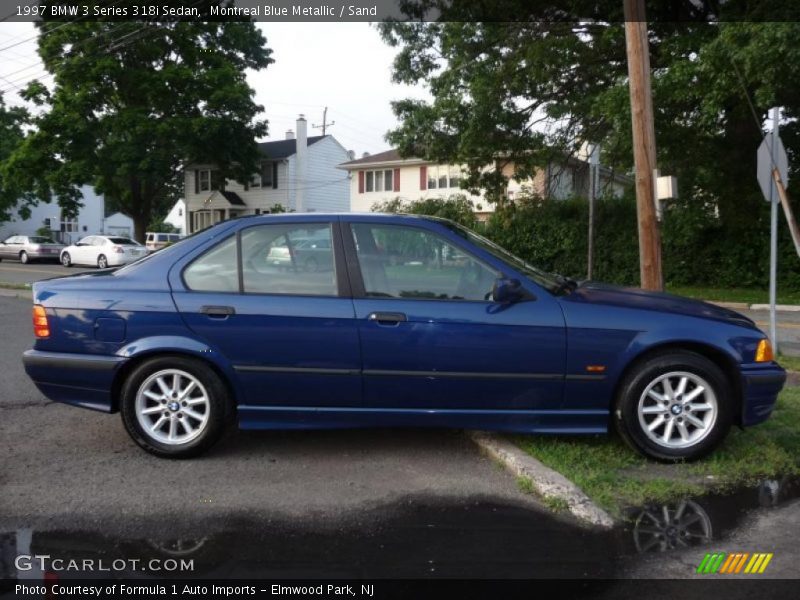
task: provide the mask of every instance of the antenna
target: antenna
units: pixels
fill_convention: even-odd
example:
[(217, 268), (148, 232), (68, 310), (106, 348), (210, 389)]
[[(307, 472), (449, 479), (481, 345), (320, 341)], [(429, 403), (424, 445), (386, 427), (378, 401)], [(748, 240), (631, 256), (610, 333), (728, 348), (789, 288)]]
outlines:
[(328, 107), (325, 105), (323, 113), (323, 120), (321, 125), (312, 124), (312, 128), (322, 129), (322, 136), (326, 135), (327, 128), (335, 124), (335, 121), (327, 122), (327, 115)]

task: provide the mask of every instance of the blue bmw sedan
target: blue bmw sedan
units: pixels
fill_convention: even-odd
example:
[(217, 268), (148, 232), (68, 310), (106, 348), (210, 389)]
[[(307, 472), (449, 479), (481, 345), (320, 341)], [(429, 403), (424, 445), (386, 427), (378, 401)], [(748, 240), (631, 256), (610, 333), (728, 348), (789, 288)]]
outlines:
[(785, 371), (776, 363), (767, 337), (748, 318), (722, 307), (665, 294), (575, 281), (541, 271), (480, 236), (450, 221), (416, 216), (287, 214), (245, 217), (223, 222), (125, 267), (43, 281), (33, 285), (35, 346), (23, 355), (25, 370), (42, 393), (52, 400), (120, 415), (128, 432), (140, 447), (161, 457), (189, 457), (209, 449), (231, 420), (244, 429), (290, 429), (425, 426), (485, 429), (540, 434), (600, 434), (614, 427), (632, 448), (659, 461), (700, 458), (721, 443), (732, 425), (751, 426), (768, 419), (785, 380)]

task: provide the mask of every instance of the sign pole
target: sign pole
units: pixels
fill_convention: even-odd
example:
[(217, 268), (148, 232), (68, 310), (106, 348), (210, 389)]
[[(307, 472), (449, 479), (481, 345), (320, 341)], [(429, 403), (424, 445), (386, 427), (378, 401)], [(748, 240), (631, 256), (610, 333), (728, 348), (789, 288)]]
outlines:
[[(778, 351), (778, 343), (776, 327), (776, 289), (777, 267), (777, 235), (778, 209), (777, 198), (774, 197), (774, 190), (775, 186), (771, 185), (769, 189), (769, 200), (771, 207), (771, 220), (770, 225), (771, 229), (770, 246), (770, 278), (769, 291), (770, 313), (770, 336), (776, 355)], [(779, 108), (775, 106), (772, 110), (773, 131), (771, 153), (773, 157), (777, 156), (777, 146), (779, 131)]]

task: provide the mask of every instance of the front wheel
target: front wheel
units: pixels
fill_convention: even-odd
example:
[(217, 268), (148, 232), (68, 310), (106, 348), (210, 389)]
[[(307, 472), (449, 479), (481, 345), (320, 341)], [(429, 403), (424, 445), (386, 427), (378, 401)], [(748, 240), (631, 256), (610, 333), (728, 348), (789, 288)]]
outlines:
[(121, 393), (121, 411), (124, 425), (129, 434), (140, 447), (157, 456), (169, 458), (185, 458), (198, 455), (213, 445), (223, 433), (229, 412), (229, 396), (225, 385), (212, 369), (202, 362), (188, 357), (166, 356), (147, 360), (136, 368), (127, 378), (123, 385)]
[(651, 458), (666, 462), (699, 459), (713, 450), (726, 436), (733, 420), (733, 399), (727, 379), (720, 368), (704, 356), (689, 351), (679, 351), (656, 355), (640, 363), (623, 380), (616, 400), (615, 415), (616, 426), (623, 439), (634, 449)]
[(63, 266), (68, 268), (71, 267), (72, 263), (70, 254), (68, 252), (64, 252), (61, 256), (61, 262)]

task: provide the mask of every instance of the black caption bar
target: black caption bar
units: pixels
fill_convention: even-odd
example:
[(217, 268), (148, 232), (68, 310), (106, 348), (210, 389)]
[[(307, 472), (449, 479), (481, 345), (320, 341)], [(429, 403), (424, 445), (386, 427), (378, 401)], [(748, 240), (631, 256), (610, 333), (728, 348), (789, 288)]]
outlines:
[[(373, 22), (391, 20), (414, 21), (509, 22), (573, 22), (577, 21), (624, 22), (622, 0), (139, 0), (12, 0), (3, 4), (0, 21), (32, 21), (45, 20), (62, 21), (85, 20), (172, 21), (247, 20), (277, 22)], [(646, 19), (651, 22), (800, 21), (800, 2), (764, 0), (646, 0)]]

